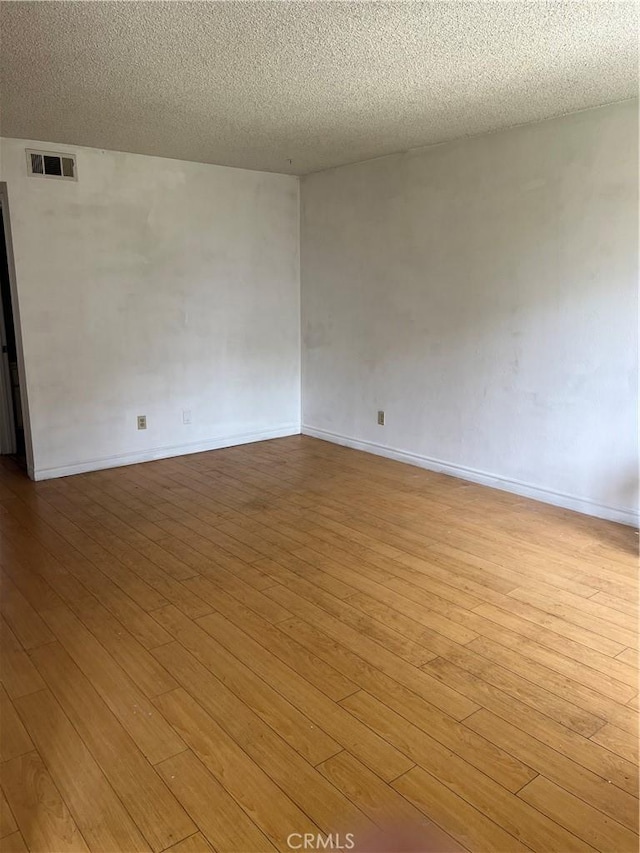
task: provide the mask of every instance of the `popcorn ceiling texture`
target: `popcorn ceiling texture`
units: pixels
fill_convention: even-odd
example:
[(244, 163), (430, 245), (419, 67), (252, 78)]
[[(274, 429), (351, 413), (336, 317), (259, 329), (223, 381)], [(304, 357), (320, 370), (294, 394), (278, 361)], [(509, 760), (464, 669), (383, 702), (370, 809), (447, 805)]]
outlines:
[(608, 2), (419, 2), (399, 3), (347, 2), (137, 2), (5, 2), (0, 4), (2, 135), (132, 152), (253, 169), (302, 174), (634, 97), (637, 90), (637, 3)]

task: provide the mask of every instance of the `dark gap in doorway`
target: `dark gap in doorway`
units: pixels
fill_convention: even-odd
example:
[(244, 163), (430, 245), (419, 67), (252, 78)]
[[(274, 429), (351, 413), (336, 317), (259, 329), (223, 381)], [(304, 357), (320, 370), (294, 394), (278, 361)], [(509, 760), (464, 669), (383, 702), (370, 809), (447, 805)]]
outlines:
[(3, 211), (0, 205), (0, 296), (4, 316), (10, 379), (10, 386), (16, 443), (16, 451), (14, 457), (22, 467), (26, 467), (25, 450), (25, 438), (18, 369), (17, 348), (8, 264), (8, 256), (6, 244)]

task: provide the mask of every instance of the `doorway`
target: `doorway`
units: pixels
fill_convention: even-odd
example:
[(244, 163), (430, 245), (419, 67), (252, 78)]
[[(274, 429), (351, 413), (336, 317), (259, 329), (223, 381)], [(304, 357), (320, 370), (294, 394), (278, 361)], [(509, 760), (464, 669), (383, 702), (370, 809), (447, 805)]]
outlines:
[(15, 290), (11, 284), (11, 260), (10, 251), (9, 218), (6, 191), (0, 186), (0, 454), (13, 456), (22, 467), (26, 467), (26, 446), (23, 395), (21, 391), (18, 336), (16, 329), (16, 314), (13, 294)]

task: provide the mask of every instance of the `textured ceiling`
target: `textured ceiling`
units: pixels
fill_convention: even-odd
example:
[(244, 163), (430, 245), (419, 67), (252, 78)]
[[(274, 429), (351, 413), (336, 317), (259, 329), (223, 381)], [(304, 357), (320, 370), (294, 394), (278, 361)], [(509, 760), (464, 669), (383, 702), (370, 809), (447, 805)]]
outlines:
[(2, 135), (128, 151), (256, 169), (299, 174), (548, 117), (634, 96), (637, 92), (637, 4), (612, 2), (404, 2), (310, 2), (0, 2)]

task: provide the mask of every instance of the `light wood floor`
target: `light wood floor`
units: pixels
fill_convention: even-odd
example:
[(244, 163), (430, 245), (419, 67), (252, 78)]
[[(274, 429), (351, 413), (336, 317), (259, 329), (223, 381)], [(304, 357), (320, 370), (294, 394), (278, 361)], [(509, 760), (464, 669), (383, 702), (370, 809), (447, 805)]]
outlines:
[[(596, 851), (637, 851), (637, 714), (636, 535), (632, 530), (308, 438), (292, 438), (34, 484), (7, 461), (0, 464), (2, 658), (1, 833), (3, 853), (14, 851), (256, 851), (302, 849), (304, 832), (348, 847), (353, 832), (358, 850)], [(399, 836), (413, 836), (414, 847), (403, 847)]]

